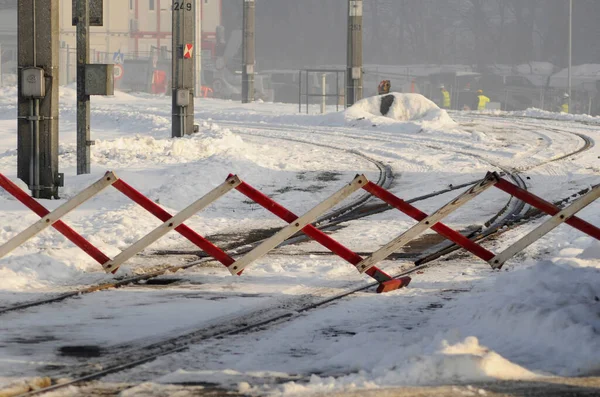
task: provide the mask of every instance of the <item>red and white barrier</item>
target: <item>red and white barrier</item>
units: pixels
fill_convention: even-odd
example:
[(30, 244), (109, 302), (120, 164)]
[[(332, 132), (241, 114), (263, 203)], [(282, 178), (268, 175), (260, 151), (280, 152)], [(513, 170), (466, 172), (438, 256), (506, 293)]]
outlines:
[(459, 208), (479, 195), (494, 185), (498, 181), (498, 177), (494, 174), (489, 173), (486, 178), (437, 211), (433, 215), (428, 216), (380, 187), (372, 183), (365, 189), (389, 204), (420, 222), (367, 258), (357, 265), (358, 270), (362, 273), (381, 261), (385, 259), (402, 247), (422, 234), (422, 233), (431, 228), (456, 243), (470, 249), (486, 257), (493, 254), (467, 239), (459, 233), (447, 227), (439, 222)]
[[(0, 258), (6, 255), (51, 225), (101, 264), (107, 272), (115, 273), (121, 265), (172, 230), (176, 231), (221, 263), (234, 275), (239, 275), (251, 264), (273, 250), (290, 237), (300, 231), (356, 267), (360, 273), (365, 273), (380, 283), (378, 292), (386, 292), (407, 286), (411, 280), (408, 276), (396, 280), (375, 266), (427, 230), (431, 229), (487, 262), (495, 269), (499, 269), (508, 260), (564, 222), (593, 237), (600, 240), (600, 229), (576, 217), (575, 214), (600, 197), (600, 185), (593, 188), (585, 195), (563, 210), (501, 178), (497, 173), (488, 173), (484, 179), (432, 214), (428, 215), (379, 186), (371, 182), (363, 175), (358, 175), (353, 181), (301, 216), (296, 215), (234, 175), (230, 175), (226, 181), (180, 212), (173, 216), (109, 171), (98, 181), (55, 210), (50, 212), (0, 173), (0, 186), (41, 217), (39, 221), (0, 246)], [(549, 214), (552, 218), (521, 239), (506, 250), (497, 255), (443, 224), (442, 220), (492, 186), (496, 187)], [(361, 188), (419, 222), (365, 259), (316, 228), (310, 223)], [(60, 220), (64, 216), (111, 185), (164, 223), (123, 251), (112, 260)], [(237, 260), (185, 225), (185, 221), (234, 189), (241, 193), (288, 223), (288, 225)]]
[[(95, 188), (92, 189), (88, 188), (71, 200), (54, 211), (54, 215), (49, 217), (50, 212), (11, 181), (0, 173), (0, 186), (35, 213), (42, 218), (44, 225), (53, 227), (99, 263), (103, 264), (111, 259), (103, 253), (83, 237), (68, 226), (57, 217), (57, 211), (62, 208), (63, 215), (80, 205), (84, 202), (82, 195), (85, 191), (85, 195), (91, 194), (86, 200), (92, 197), (110, 184), (114, 183), (118, 178), (113, 173), (107, 173), (103, 178), (94, 184)], [(26, 235), (24, 231), (0, 247), (0, 258), (4, 256), (38, 233), (35, 233), (25, 239), (22, 238), (32, 233), (29, 231)], [(101, 181), (108, 182), (106, 186)], [(100, 189), (95, 192), (94, 189)]]
[(236, 176), (232, 176), (219, 186), (208, 193), (174, 216), (169, 219), (132, 245), (123, 251), (112, 260), (102, 265), (107, 272), (116, 271), (122, 264), (171, 231), (176, 229), (184, 222), (233, 189), (242, 182)]
[[(243, 182), (235, 189), (290, 224), (294, 223), (294, 228), (300, 228), (300, 222), (297, 227), (295, 224), (299, 217), (254, 188)], [(348, 262), (356, 266), (364, 259), (351, 250), (347, 248), (310, 224), (306, 224), (301, 230), (305, 234)], [(372, 267), (365, 272), (380, 284), (377, 291), (380, 293), (390, 291), (401, 288), (409, 284), (411, 280), (410, 277), (404, 277), (399, 279), (395, 279), (376, 267)], [(372, 183), (364, 176), (359, 176), (354, 181), (363, 186)], [(333, 197), (341, 192), (337, 192)]]
[[(357, 265), (359, 272), (365, 272), (377, 263), (385, 259), (429, 228), (490, 264), (495, 269), (500, 269), (505, 262), (563, 223), (568, 224), (600, 241), (600, 229), (574, 215), (600, 197), (600, 185), (594, 187), (585, 195), (568, 207), (562, 210), (556, 206), (505, 180), (495, 173), (488, 173), (485, 179), (430, 216), (426, 214), (375, 184), (369, 183), (362, 188), (367, 191), (419, 222), (419, 223), (377, 251)], [(496, 187), (554, 217), (497, 255), (443, 224), (441, 220), (492, 186)]]
[[(545, 205), (540, 205), (550, 210), (545, 212), (553, 215), (553, 217), (522, 238), (504, 251), (490, 260), (489, 262), (493, 268), (498, 269), (502, 267), (505, 262), (562, 224), (566, 223), (587, 234), (600, 241), (600, 229), (574, 216), (577, 213), (592, 203), (600, 197), (600, 185), (597, 185), (586, 194), (564, 209), (560, 210), (556, 207), (552, 205), (551, 209)], [(530, 193), (526, 191), (528, 199), (532, 202), (539, 204), (543, 201)], [(508, 188), (512, 191), (512, 186)]]

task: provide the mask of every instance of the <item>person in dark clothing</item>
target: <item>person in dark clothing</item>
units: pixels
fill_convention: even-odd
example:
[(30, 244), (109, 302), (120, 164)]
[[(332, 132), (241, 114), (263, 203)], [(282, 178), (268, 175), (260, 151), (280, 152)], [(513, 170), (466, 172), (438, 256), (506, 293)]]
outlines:
[(384, 80), (380, 82), (378, 88), (378, 94), (381, 95), (385, 95), (390, 93), (391, 88), (391, 84), (390, 80)]

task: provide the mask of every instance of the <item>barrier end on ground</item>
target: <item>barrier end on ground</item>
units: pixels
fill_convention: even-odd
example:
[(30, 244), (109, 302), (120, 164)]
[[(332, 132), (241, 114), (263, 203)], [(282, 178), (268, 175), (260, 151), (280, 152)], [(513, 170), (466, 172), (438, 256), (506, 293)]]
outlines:
[(393, 291), (400, 289), (409, 285), (412, 280), (410, 277), (403, 277), (399, 279), (395, 279), (387, 281), (381, 283), (377, 289), (377, 293), (385, 293)]

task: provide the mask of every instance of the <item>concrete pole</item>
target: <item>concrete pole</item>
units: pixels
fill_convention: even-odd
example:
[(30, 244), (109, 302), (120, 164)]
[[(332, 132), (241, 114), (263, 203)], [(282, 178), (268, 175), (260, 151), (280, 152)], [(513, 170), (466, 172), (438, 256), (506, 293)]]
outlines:
[(254, 101), (254, 78), (255, 56), (255, 0), (244, 0), (243, 15), (243, 49), (242, 72), (242, 103), (250, 103)]
[[(58, 187), (62, 185), (62, 175), (58, 171), (58, 135), (59, 59), (59, 0), (18, 0), (18, 106), (18, 177), (30, 186), (34, 197), (46, 199), (58, 198)], [(42, 78), (45, 88), (44, 93), (34, 99), (23, 95), (24, 82), (21, 70), (32, 67), (43, 68)]]
[(90, 138), (90, 96), (86, 94), (86, 84), (85, 71), (86, 65), (90, 63), (89, 38), (90, 31), (89, 30), (89, 0), (77, 0), (75, 13), (76, 17), (76, 32), (77, 88), (77, 175), (88, 174), (91, 172), (91, 152), (90, 147), (93, 143)]
[[(172, 7), (172, 89), (172, 138), (181, 137), (194, 132), (194, 110), (195, 60), (194, 53), (200, 49), (194, 47), (195, 37), (195, 0), (172, 0)], [(191, 53), (188, 47), (191, 46)]]
[(569, 43), (568, 54), (568, 93), (569, 97), (568, 99), (569, 109), (569, 113), (573, 113), (572, 104), (572, 45), (572, 31), (573, 9), (573, 0), (569, 0), (569, 35), (568, 39)]
[(0, 42), (0, 86), (1, 88), (3, 84), (2, 75), (2, 45)]
[(362, 99), (363, 91), (363, 78), (362, 74), (363, 58), (363, 40), (362, 33), (363, 11), (363, 0), (348, 0), (348, 13), (349, 17), (348, 22), (347, 51), (347, 77), (346, 104), (348, 107), (353, 105), (357, 101)]

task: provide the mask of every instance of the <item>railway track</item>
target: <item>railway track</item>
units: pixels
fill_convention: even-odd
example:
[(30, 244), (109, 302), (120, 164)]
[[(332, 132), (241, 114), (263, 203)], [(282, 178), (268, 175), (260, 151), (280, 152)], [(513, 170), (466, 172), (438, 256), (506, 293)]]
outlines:
[[(0, 315), (7, 313), (62, 301), (74, 297), (114, 288), (119, 288), (149, 280), (170, 272), (174, 272), (187, 269), (213, 260), (206, 256), (197, 261), (178, 266), (168, 266), (161, 269), (138, 275), (131, 277), (119, 278), (114, 282), (100, 284), (82, 288), (55, 296), (50, 298), (23, 303), (0, 309)], [(372, 197), (368, 194), (362, 194), (344, 206), (319, 218), (316, 223), (326, 223), (358, 209), (366, 203)], [(379, 175), (376, 184), (387, 189), (394, 180), (394, 175), (389, 166), (360, 153), (356, 152), (351, 153), (362, 158), (374, 164), (379, 169)], [(226, 249), (236, 255), (241, 255), (252, 250), (256, 246), (264, 240), (255, 238), (255, 241), (247, 242), (241, 245), (227, 247)], [(318, 145), (320, 146), (335, 150), (341, 150), (345, 152), (352, 152), (347, 150), (337, 148), (327, 145)]]
[[(100, 378), (108, 374), (122, 371), (142, 364), (161, 356), (183, 351), (191, 345), (211, 339), (240, 334), (289, 320), (305, 312), (313, 310), (372, 287), (378, 283), (368, 283), (318, 301), (293, 301), (233, 318), (227, 319), (220, 324), (212, 324), (208, 327), (135, 350), (126, 352), (120, 357), (112, 357), (106, 362), (92, 364), (96, 368), (100, 366), (105, 369), (98, 371), (88, 367), (77, 374), (72, 374), (75, 379), (70, 382), (53, 386), (25, 395), (35, 395)], [(501, 228), (509, 224), (517, 226), (531, 219), (523, 216), (524, 203), (511, 199), (503, 209), (491, 219), (486, 222), (487, 228), (477, 232), (475, 239), (482, 239), (508, 231)], [(368, 198), (361, 197), (362, 202), (353, 203), (319, 220), (316, 224), (321, 227), (333, 227), (341, 223), (390, 209), (375, 205), (367, 206)], [(406, 270), (393, 277), (398, 278), (423, 270), (436, 258), (429, 257), (422, 259), (418, 266)], [(161, 271), (120, 281), (121, 286), (155, 277), (167, 271)], [(584, 152), (593, 146), (593, 141), (580, 136), (586, 144), (576, 152), (546, 162), (554, 162)], [(31, 302), (29, 306), (15, 307), (0, 312), (12, 311), (66, 299), (74, 295), (69, 295), (42, 302)], [(379, 183), (390, 183), (391, 171), (381, 163)], [(409, 202), (423, 200), (461, 188), (461, 185), (452, 188), (414, 199)], [(526, 187), (522, 178), (516, 174), (508, 174), (520, 187)], [(98, 286), (86, 293), (119, 286), (117, 282), (111, 285)], [(188, 268), (208, 261), (203, 259), (176, 269)], [(293, 244), (303, 240), (299, 237), (295, 237)]]
[[(308, 312), (325, 306), (376, 286), (376, 281), (362, 285), (317, 301), (292, 301), (264, 310), (254, 311), (243, 316), (221, 319), (220, 323), (211, 325), (184, 335), (140, 348), (127, 350), (120, 353), (119, 357), (111, 357), (107, 360), (95, 362), (87, 365), (79, 374), (71, 374), (72, 378), (69, 382), (54, 385), (47, 388), (25, 394), (22, 396), (32, 396), (96, 380), (110, 374), (116, 373), (130, 369), (151, 361), (163, 356), (188, 350), (189, 346), (212, 340), (249, 333), (259, 330), (264, 331), (271, 327), (290, 321)], [(536, 213), (520, 218), (486, 233), (474, 236), (473, 240), (477, 241), (506, 233), (523, 224), (537, 217)], [(420, 272), (434, 265), (440, 265), (444, 263), (433, 261), (438, 258), (431, 256), (421, 260), (420, 264), (394, 275), (394, 279)], [(461, 291), (451, 290), (442, 292), (442, 300), (451, 299), (454, 294)], [(99, 371), (95, 368), (104, 368)]]

